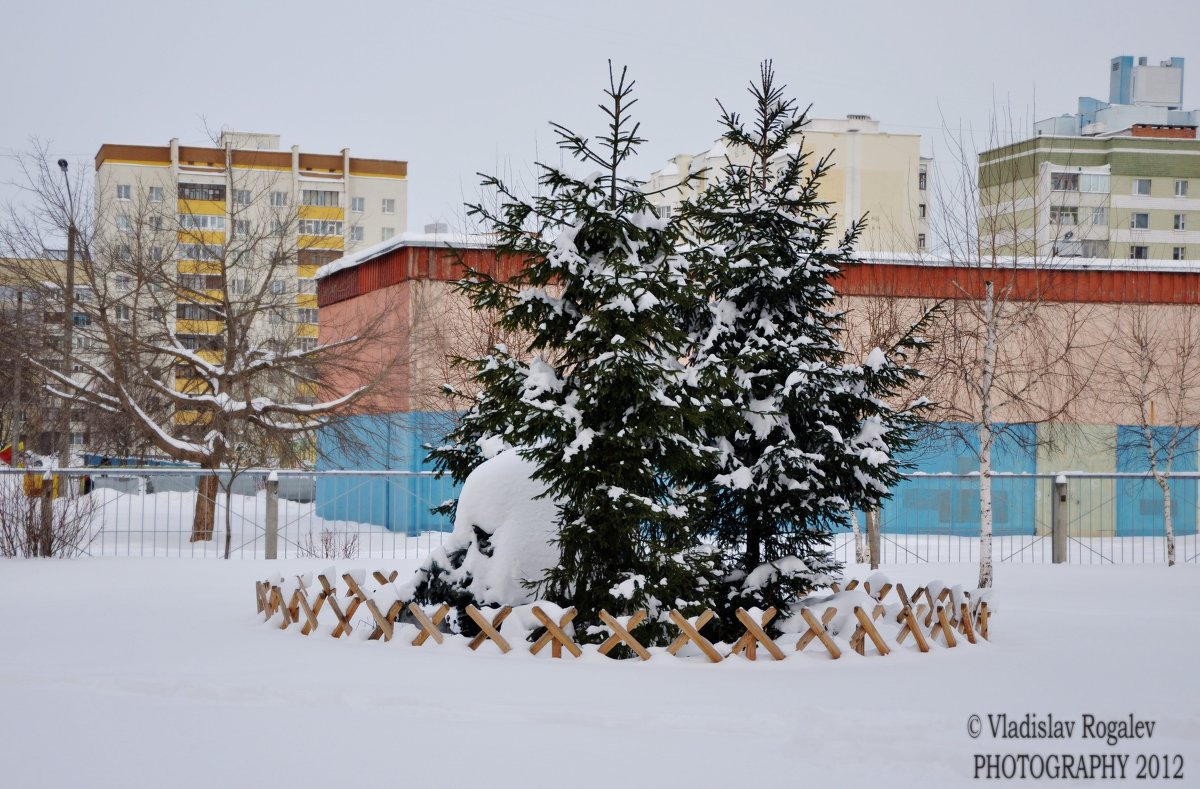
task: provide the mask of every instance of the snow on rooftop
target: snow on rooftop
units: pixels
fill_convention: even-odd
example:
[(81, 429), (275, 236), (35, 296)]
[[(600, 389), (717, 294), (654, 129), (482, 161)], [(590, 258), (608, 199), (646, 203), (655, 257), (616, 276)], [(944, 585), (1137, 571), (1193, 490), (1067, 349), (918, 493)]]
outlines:
[(495, 245), (482, 234), (404, 232), (380, 243), (345, 256), (320, 267), (316, 273), (316, 278), (321, 279), (344, 269), (351, 268), (403, 247), (432, 247), (452, 249), (488, 249)]
[[(1060, 271), (1071, 270), (1160, 272), (1200, 273), (1200, 261), (1153, 259), (1064, 257), (1040, 257), (1036, 258), (1003, 256), (995, 259), (996, 268), (1031, 268)], [(855, 258), (862, 263), (889, 265), (917, 265), (933, 267), (990, 267), (993, 262), (989, 259), (975, 261), (963, 258), (940, 255), (889, 251), (855, 251)]]

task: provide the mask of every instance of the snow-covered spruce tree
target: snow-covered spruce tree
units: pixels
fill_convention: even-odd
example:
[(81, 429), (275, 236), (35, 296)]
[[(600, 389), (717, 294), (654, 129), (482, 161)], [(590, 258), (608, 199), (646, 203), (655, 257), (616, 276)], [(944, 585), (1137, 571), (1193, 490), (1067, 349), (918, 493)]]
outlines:
[(656, 215), (636, 182), (622, 177), (621, 168), (642, 141), (630, 116), (633, 82), (612, 73), (606, 101), (607, 131), (594, 142), (555, 123), (560, 147), (593, 172), (582, 178), (557, 167), (540, 164), (543, 194), (529, 201), (517, 197), (496, 177), (484, 180), (501, 197), (498, 210), (474, 205), (470, 209), (497, 237), (498, 254), (517, 256), (524, 264), (516, 278), (503, 283), (477, 273), (460, 284), (476, 309), (495, 310), (502, 330), (523, 332), (531, 339), (528, 358), (519, 358), (501, 345), (477, 364), (481, 396), (443, 447), (430, 453), (442, 468), (458, 475), (470, 467), (476, 448), (500, 441), (519, 450), (537, 469), (535, 476), (560, 503), (557, 525), (558, 565), (534, 581), (538, 593), (559, 604), (579, 609), (577, 633), (596, 623), (600, 608), (616, 615), (648, 607), (651, 623), (642, 633), (655, 643), (666, 639), (665, 612), (670, 608), (699, 609), (706, 605), (712, 565), (696, 534), (701, 506), (697, 491), (710, 450), (704, 446), (704, 403), (681, 359), (687, 355), (689, 334), (679, 314), (695, 310), (701, 298), (676, 250), (677, 227)]
[(734, 430), (714, 433), (711, 440), (721, 451), (721, 469), (711, 484), (711, 535), (720, 549), (725, 574), (716, 627), (728, 637), (739, 631), (733, 612), (739, 606), (778, 607), (785, 617), (787, 604), (841, 568), (828, 552), (832, 527), (847, 525), (852, 509), (876, 506), (899, 476), (896, 453), (909, 445), (909, 431), (918, 420), (912, 407), (896, 409), (889, 405), (918, 373), (905, 360), (920, 344), (917, 325), (887, 352), (876, 349), (860, 365), (848, 359), (841, 345), (842, 315), (834, 309), (834, 278), (851, 261), (861, 221), (838, 240), (831, 239), (834, 218), (817, 195), (818, 184), (831, 168), (829, 157), (813, 162), (801, 146), (806, 117), (776, 84), (769, 60), (750, 89), (755, 106), (751, 125), (721, 106), (728, 162), (711, 186), (682, 211), (692, 239), (693, 274), (708, 288), (709, 304), (699, 314), (693, 365), (725, 385), (717, 400), (733, 412)]

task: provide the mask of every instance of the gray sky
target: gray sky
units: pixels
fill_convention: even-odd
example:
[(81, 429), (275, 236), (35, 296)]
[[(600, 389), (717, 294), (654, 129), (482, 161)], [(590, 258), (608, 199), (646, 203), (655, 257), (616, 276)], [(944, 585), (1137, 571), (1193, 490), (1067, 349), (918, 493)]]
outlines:
[[(889, 131), (921, 133), (926, 154), (946, 150), (942, 124), (986, 130), (995, 108), (1009, 108), (1024, 133), (1032, 118), (1074, 111), (1078, 95), (1107, 98), (1109, 59), (1120, 54), (1186, 58), (1185, 108), (1200, 107), (1200, 2), (1166, 2), (941, 2), (650, 2), (399, 2), (154, 2), (66, 3), (3, 0), (0, 33), (0, 153), (27, 150), (31, 136), (51, 141), (53, 153), (88, 166), (102, 142), (164, 145), (173, 136), (193, 145), (208, 142), (207, 128), (280, 133), (283, 144), (311, 152), (334, 152), (348, 146), (356, 156), (404, 159), (410, 163), (409, 229), (437, 220), (460, 224), (462, 201), (478, 198), (478, 170), (528, 178), (534, 158), (557, 160), (549, 119), (589, 134), (602, 128), (597, 103), (606, 80), (606, 59), (628, 66), (637, 83), (644, 147), (635, 170), (647, 174), (676, 152), (704, 150), (718, 134), (714, 99), (745, 109), (745, 89), (763, 58), (771, 58), (791, 93), (818, 118), (870, 113)], [(14, 178), (11, 162), (0, 159), (0, 182)], [(0, 202), (15, 198), (12, 189), (0, 185)]]

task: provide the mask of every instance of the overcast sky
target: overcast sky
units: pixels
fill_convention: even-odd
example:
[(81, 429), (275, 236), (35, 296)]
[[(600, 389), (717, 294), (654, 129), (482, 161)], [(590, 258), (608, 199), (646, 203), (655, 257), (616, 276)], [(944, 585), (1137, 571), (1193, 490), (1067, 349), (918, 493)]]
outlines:
[[(528, 174), (535, 158), (557, 160), (550, 119), (589, 134), (602, 128), (596, 105), (606, 81), (606, 59), (628, 66), (637, 83), (644, 145), (636, 170), (648, 174), (675, 153), (706, 149), (718, 133), (714, 98), (745, 108), (745, 89), (763, 58), (773, 58), (779, 75), (816, 118), (868, 113), (890, 131), (922, 134), (925, 152), (938, 156), (946, 147), (942, 123), (985, 130), (995, 108), (1010, 108), (1024, 132), (1032, 118), (1074, 111), (1078, 95), (1107, 98), (1109, 59), (1120, 54), (1186, 58), (1185, 108), (1200, 107), (1200, 2), (1059, 2), (894, 2), (627, 2), (432, 2), (145, 2), (65, 3), (5, 0), (0, 5), (0, 154), (26, 150), (32, 137), (52, 141), (52, 152), (89, 167), (100, 144), (207, 143), (208, 128), (280, 133), (285, 148), (297, 143), (305, 152), (334, 152), (348, 146), (353, 155), (407, 160), (410, 177), (409, 229), (440, 220), (459, 225), (464, 201), (478, 198), (478, 171)], [(0, 182), (14, 177), (10, 161), (0, 159)], [(14, 198), (13, 189), (0, 186), (0, 201)]]

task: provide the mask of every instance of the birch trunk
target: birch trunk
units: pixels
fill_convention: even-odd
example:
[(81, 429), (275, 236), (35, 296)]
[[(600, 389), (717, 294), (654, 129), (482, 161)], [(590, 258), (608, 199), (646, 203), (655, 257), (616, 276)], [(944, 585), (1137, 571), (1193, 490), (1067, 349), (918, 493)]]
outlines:
[(979, 387), (981, 420), (979, 426), (980, 500), (979, 588), (991, 588), (993, 579), (992, 546), (993, 524), (992, 489), (992, 449), (994, 440), (991, 399), (997, 349), (997, 331), (995, 313), (994, 283), (988, 280), (985, 284), (984, 317), (986, 335), (982, 362), (981, 379)]

